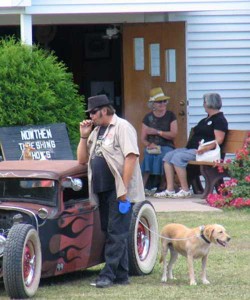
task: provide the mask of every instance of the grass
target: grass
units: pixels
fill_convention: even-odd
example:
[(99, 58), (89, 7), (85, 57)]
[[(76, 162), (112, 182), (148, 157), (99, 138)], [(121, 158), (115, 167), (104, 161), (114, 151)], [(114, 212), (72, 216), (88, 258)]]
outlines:
[[(131, 284), (128, 286), (118, 286), (107, 289), (98, 289), (89, 285), (92, 280), (96, 278), (102, 266), (98, 266), (84, 271), (57, 277), (42, 280), (35, 299), (86, 299), (90, 300), (94, 299), (103, 300), (109, 299), (120, 300), (128, 300), (147, 299), (154, 300), (158, 299), (179, 300), (191, 299), (196, 300), (218, 300), (243, 300), (250, 299), (250, 286), (249, 282), (250, 266), (250, 210), (226, 210), (223, 212), (176, 212), (157, 213), (160, 230), (165, 224), (173, 222), (185, 224), (186, 226), (195, 227), (204, 224), (209, 224), (216, 223), (223, 224), (232, 238), (227, 248), (223, 248), (218, 246), (213, 245), (211, 249), (208, 261), (207, 274), (211, 285), (203, 285), (200, 280), (201, 266), (200, 260), (195, 261), (195, 270), (198, 286), (189, 286), (186, 258), (180, 256), (174, 268), (174, 274), (177, 279), (169, 281), (166, 285), (161, 283), (162, 267), (158, 261), (153, 271), (150, 275), (137, 277), (131, 277)], [(0, 284), (0, 299), (8, 299), (2, 281)]]

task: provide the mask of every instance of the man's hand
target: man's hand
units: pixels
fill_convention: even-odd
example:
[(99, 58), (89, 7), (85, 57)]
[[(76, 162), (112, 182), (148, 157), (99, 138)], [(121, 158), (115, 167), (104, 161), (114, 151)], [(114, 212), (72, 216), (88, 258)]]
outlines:
[(80, 136), (83, 137), (88, 137), (90, 134), (92, 130), (93, 124), (92, 120), (82, 120), (84, 121), (80, 122)]
[(120, 201), (125, 202), (127, 199), (126, 194), (123, 195), (117, 199)]

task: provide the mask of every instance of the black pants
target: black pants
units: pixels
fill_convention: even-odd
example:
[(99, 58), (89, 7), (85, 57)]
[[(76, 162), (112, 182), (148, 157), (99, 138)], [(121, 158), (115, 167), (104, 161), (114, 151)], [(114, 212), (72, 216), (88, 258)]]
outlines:
[(105, 265), (99, 276), (108, 277), (111, 281), (118, 280), (124, 280), (128, 279), (128, 273), (129, 269), (128, 260), (128, 241), (129, 229), (131, 220), (131, 216), (132, 210), (131, 210), (126, 214), (121, 214), (119, 211), (119, 202), (117, 201), (116, 190), (98, 193), (100, 208), (99, 206), (102, 230), (106, 232), (105, 255)]

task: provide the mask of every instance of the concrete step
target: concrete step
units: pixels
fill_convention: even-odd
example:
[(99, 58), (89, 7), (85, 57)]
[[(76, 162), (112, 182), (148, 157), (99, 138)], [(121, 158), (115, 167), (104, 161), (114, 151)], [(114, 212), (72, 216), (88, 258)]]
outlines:
[(215, 208), (208, 205), (205, 199), (201, 199), (199, 195), (193, 195), (192, 197), (188, 198), (177, 199), (175, 198), (158, 198), (150, 197), (146, 196), (146, 199), (150, 201), (153, 205), (157, 213), (158, 212), (174, 212), (189, 211), (191, 212), (196, 211), (203, 212), (201, 211), (208, 212), (215, 212), (215, 211), (219, 212), (223, 211), (221, 209)]

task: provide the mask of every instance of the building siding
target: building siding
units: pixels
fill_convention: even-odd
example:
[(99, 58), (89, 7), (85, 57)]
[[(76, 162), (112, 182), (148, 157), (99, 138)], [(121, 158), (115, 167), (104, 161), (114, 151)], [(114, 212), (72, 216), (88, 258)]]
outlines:
[(186, 21), (187, 84), (188, 106), (188, 131), (205, 115), (202, 103), (202, 95), (207, 92), (217, 92), (222, 96), (223, 102), (223, 110), (229, 123), (229, 128), (234, 129), (250, 129), (250, 11), (218, 12), (206, 12), (178, 13), (170, 15), (170, 20), (175, 21)]

